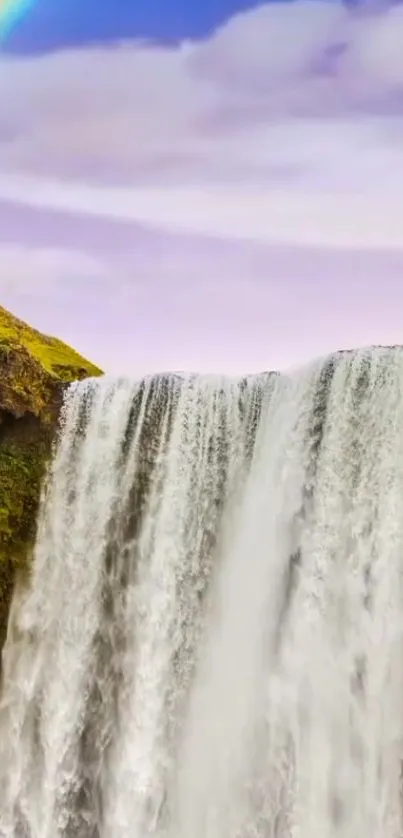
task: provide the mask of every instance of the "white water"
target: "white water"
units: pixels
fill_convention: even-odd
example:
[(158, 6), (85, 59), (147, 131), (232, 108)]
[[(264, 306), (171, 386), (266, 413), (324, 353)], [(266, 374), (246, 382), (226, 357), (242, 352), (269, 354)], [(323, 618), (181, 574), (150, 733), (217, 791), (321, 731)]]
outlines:
[(0, 707), (0, 838), (397, 838), (402, 838), (401, 773), (403, 750), (403, 352), (397, 349), (345, 354), (289, 377), (267, 376), (240, 382), (226, 379), (162, 377), (139, 383), (103, 380), (72, 387), (65, 404), (62, 433), (42, 502), (31, 590), (15, 596), (3, 658), (3, 688)]

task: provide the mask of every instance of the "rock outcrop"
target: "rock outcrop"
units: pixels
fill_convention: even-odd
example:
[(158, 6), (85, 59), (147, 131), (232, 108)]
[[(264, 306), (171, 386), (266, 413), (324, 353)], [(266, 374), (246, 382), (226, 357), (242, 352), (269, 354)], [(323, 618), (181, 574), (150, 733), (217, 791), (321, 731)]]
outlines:
[(72, 381), (101, 375), (102, 371), (84, 359), (75, 351), (57, 339), (43, 335), (16, 318), (0, 306), (0, 650), (5, 637), (9, 608), (16, 577), (27, 573), (34, 538), (41, 483), (50, 454), (65, 389)]

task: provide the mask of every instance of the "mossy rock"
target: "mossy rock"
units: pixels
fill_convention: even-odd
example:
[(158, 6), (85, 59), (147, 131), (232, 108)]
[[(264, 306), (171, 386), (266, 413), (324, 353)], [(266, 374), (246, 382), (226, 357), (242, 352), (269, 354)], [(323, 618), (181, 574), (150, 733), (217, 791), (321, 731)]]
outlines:
[(72, 381), (101, 375), (102, 371), (59, 340), (41, 334), (0, 307), (0, 650), (5, 637), (9, 608), (17, 572), (23, 575), (29, 571), (29, 562), (35, 537), (36, 521), (42, 480), (48, 463), (65, 389)]

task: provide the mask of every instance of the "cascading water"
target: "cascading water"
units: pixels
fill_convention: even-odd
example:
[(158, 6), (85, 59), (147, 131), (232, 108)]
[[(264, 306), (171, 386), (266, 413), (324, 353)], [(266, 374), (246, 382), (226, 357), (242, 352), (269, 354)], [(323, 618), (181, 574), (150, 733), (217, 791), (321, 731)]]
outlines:
[(16, 592), (3, 657), (3, 683), (0, 707), (0, 838), (398, 838), (402, 837), (403, 681), (403, 350), (376, 349), (338, 355), (291, 376), (270, 374), (244, 379), (162, 376), (138, 382), (105, 379), (74, 385), (67, 394), (58, 445), (42, 502), (30, 590)]

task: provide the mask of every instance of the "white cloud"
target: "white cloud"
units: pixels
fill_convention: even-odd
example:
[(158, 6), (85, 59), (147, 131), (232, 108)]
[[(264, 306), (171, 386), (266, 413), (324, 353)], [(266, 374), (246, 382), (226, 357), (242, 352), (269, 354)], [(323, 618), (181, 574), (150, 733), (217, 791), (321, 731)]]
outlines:
[(165, 230), (295, 244), (374, 249), (402, 247), (399, 217), (403, 217), (403, 49), (403, 10), (400, 5), (366, 14), (351, 13), (341, 4), (319, 0), (299, 0), (293, 3), (274, 3), (237, 15), (205, 42), (184, 44), (177, 49), (134, 43), (112, 48), (85, 49), (26, 59), (0, 60), (0, 197), (31, 205), (148, 223)]
[[(339, 3), (322, 0), (300, 0), (292, 3), (271, 3), (237, 15), (205, 42), (185, 44), (176, 49), (132, 43), (113, 48), (86, 49), (23, 59), (0, 59), (0, 143), (2, 167), (97, 179), (152, 180), (171, 175), (188, 179), (211, 172), (214, 179), (220, 166), (225, 165), (225, 151), (229, 143), (234, 168), (226, 174), (235, 178), (249, 170), (257, 136), (266, 143), (267, 164), (274, 168), (281, 145), (269, 143), (271, 130), (278, 123), (292, 135), (301, 120), (310, 119), (313, 139), (324, 116), (357, 122), (359, 113), (403, 113), (403, 8), (398, 6), (372, 17), (352, 15)], [(293, 163), (298, 156), (298, 132), (288, 144)], [(251, 135), (252, 149), (247, 146)]]
[(346, 8), (337, 3), (321, 2), (314, 0), (299, 0), (301, 2), (269, 4), (238, 14), (222, 27), (205, 43), (199, 46), (190, 57), (190, 64), (199, 70), (200, 75), (211, 78), (232, 87), (241, 85), (241, 89), (256, 93), (268, 91), (280, 83), (298, 80), (301, 73), (307, 70), (329, 45), (336, 41), (351, 25)]

